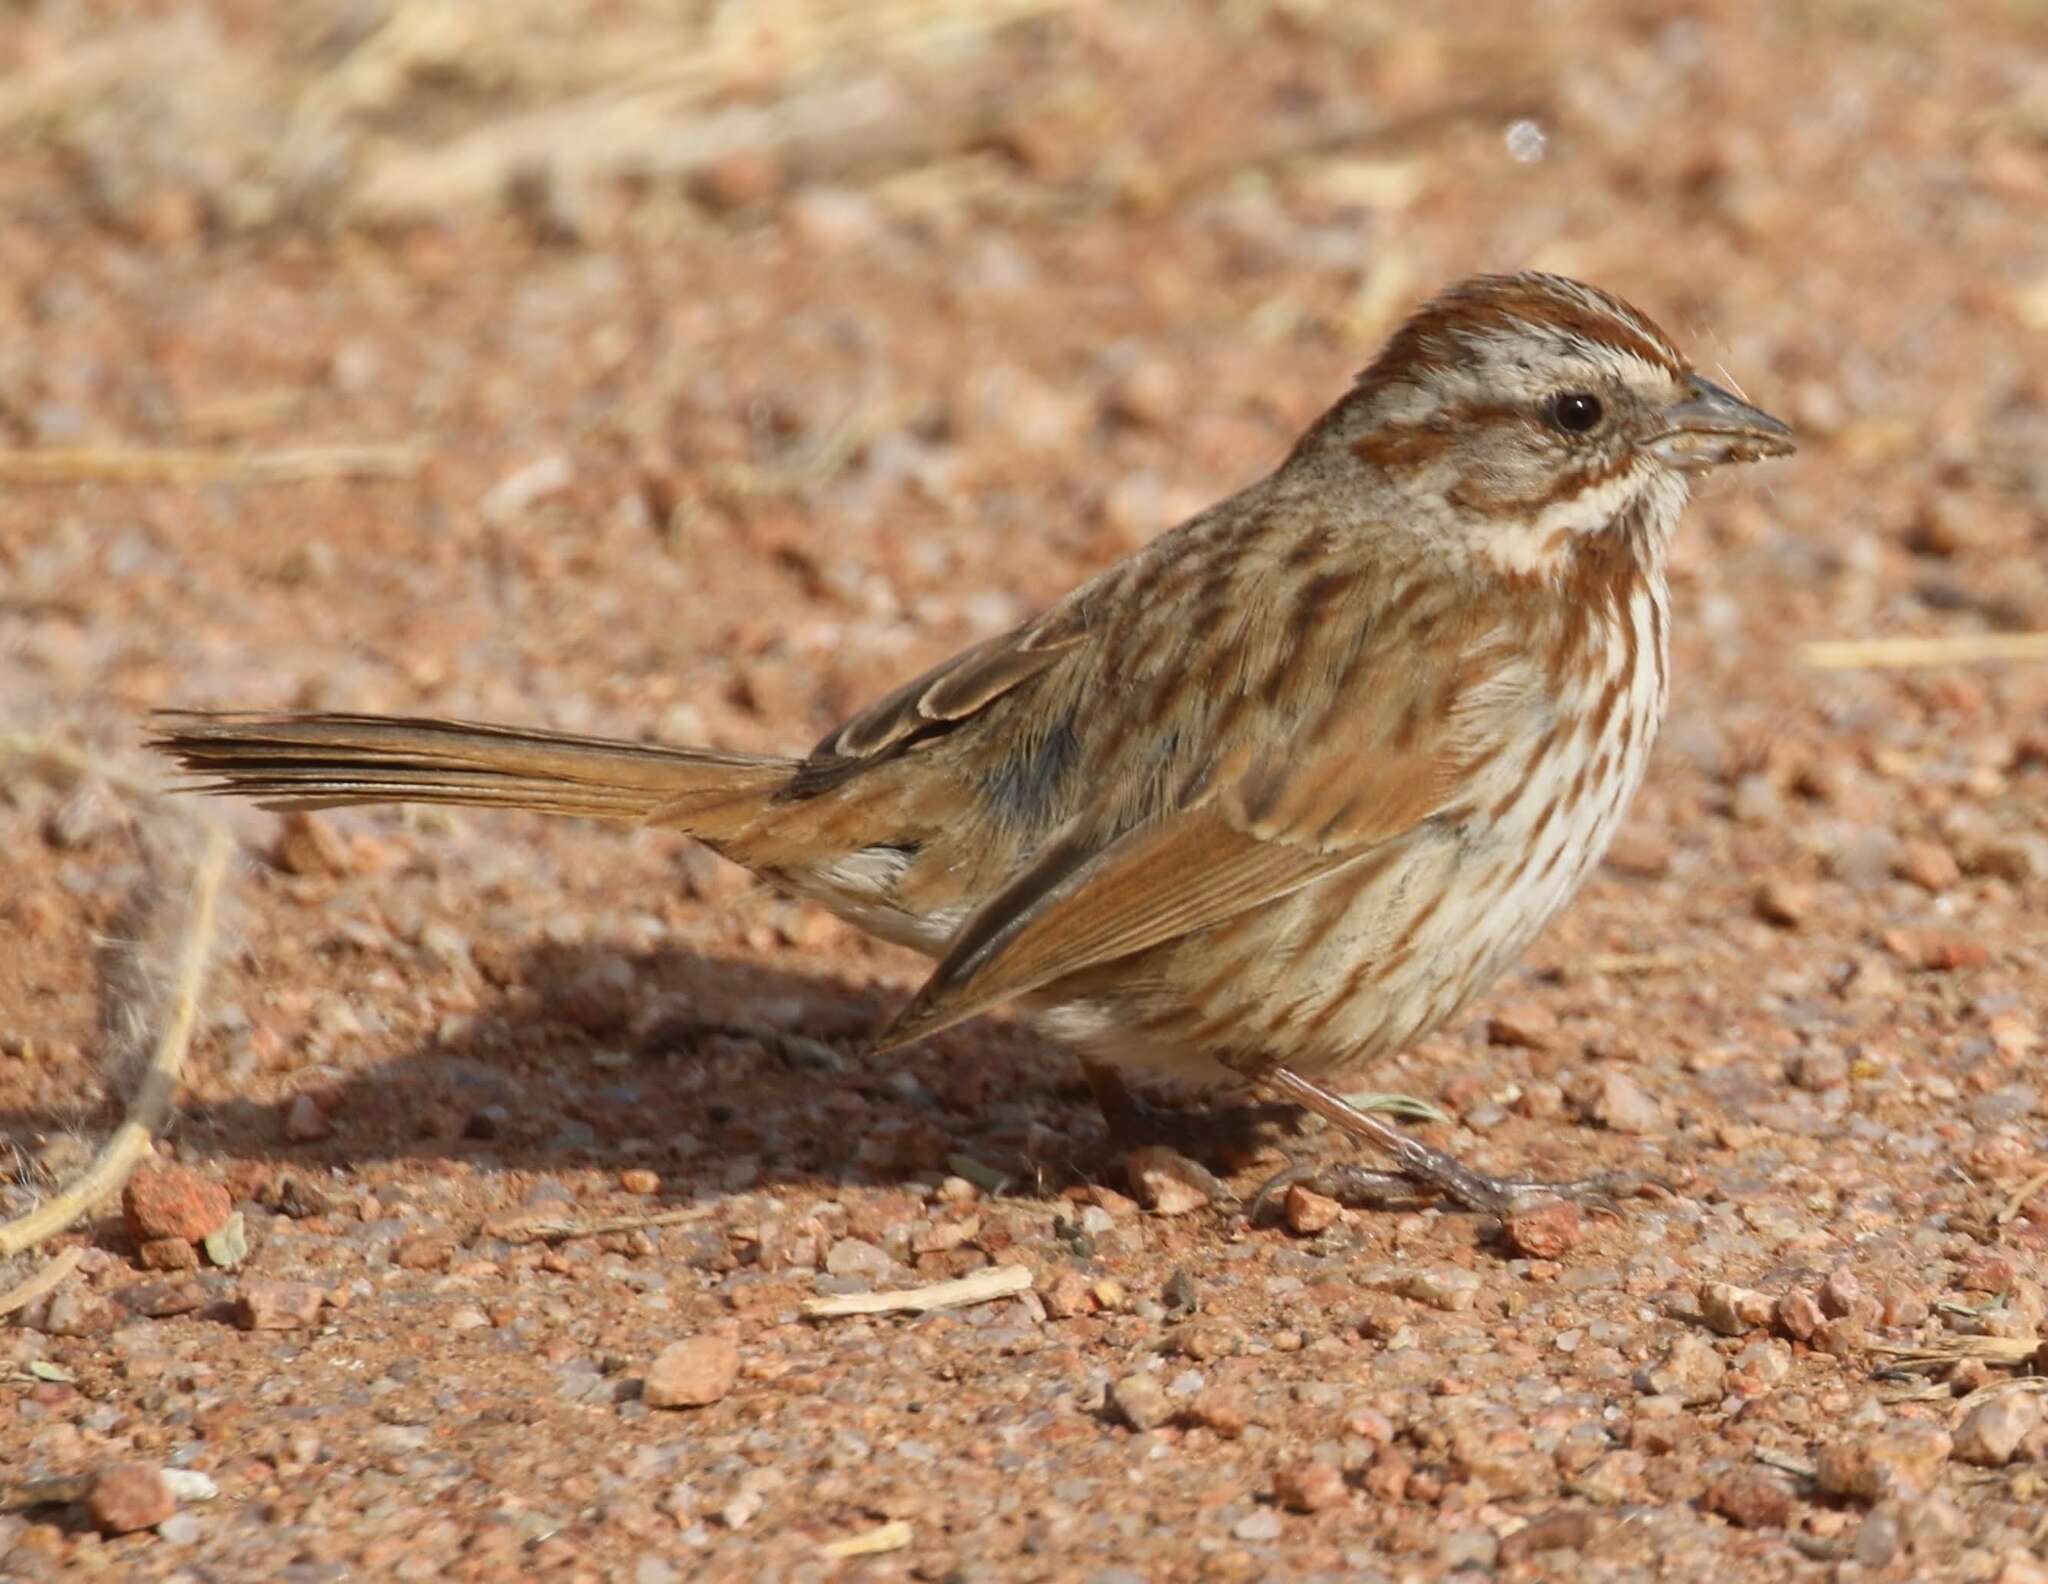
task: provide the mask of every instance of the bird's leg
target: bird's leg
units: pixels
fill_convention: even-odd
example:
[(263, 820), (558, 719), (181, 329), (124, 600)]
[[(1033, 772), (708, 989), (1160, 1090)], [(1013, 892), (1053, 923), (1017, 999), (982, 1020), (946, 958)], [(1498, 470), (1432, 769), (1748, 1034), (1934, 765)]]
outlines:
[(1343, 1131), (1391, 1154), (1397, 1169), (1392, 1173), (1348, 1165), (1307, 1172), (1291, 1167), (1263, 1187), (1255, 1203), (1262, 1203), (1274, 1189), (1299, 1181), (1340, 1199), (1357, 1199), (1376, 1206), (1384, 1202), (1392, 1188), (1404, 1182), (1429, 1189), (1468, 1209), (1504, 1215), (1550, 1199), (1611, 1200), (1643, 1186), (1643, 1178), (1624, 1175), (1605, 1175), (1560, 1182), (1494, 1177), (1478, 1172), (1448, 1153), (1422, 1143), (1348, 1103), (1339, 1095), (1283, 1066), (1263, 1069), (1256, 1074), (1257, 1081), (1284, 1098), (1317, 1113)]
[(1105, 1064), (1083, 1060), (1080, 1067), (1102, 1113), (1111, 1138), (1123, 1144), (1136, 1140), (1144, 1130), (1146, 1122), (1154, 1113), (1134, 1096), (1116, 1069)]
[[(1269, 1126), (1299, 1116), (1299, 1107), (1293, 1104), (1238, 1108), (1219, 1113), (1192, 1113), (1147, 1104), (1134, 1095), (1115, 1066), (1084, 1060), (1080, 1066), (1103, 1115), (1112, 1144), (1122, 1152), (1151, 1145), (1165, 1145), (1186, 1154), (1255, 1150), (1265, 1141), (1261, 1136)], [(1214, 1200), (1227, 1203), (1234, 1198), (1226, 1187), (1204, 1169), (1203, 1189)]]
[[(1120, 1152), (1169, 1141), (1164, 1135), (1177, 1131), (1176, 1124), (1186, 1119), (1144, 1104), (1132, 1094), (1115, 1068), (1083, 1060), (1082, 1069), (1104, 1117), (1112, 1143)], [(1213, 1204), (1235, 1204), (1235, 1195), (1207, 1168), (1192, 1160), (1187, 1163), (1197, 1175), (1195, 1184)]]

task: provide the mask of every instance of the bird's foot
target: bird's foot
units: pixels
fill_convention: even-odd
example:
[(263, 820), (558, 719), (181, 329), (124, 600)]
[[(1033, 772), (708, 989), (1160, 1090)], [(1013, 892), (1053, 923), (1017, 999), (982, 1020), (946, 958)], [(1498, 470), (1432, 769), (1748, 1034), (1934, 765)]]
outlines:
[(1441, 1197), (1465, 1209), (1506, 1217), (1552, 1201), (1566, 1200), (1609, 1211), (1618, 1210), (1620, 1201), (1657, 1182), (1642, 1174), (1614, 1173), (1560, 1181), (1484, 1175), (1445, 1154), (1426, 1169), (1378, 1170), (1349, 1163), (1293, 1165), (1273, 1175), (1255, 1192), (1249, 1215), (1255, 1225), (1269, 1202), (1296, 1184), (1353, 1208), (1378, 1209), (1404, 1208)]
[(1431, 1193), (1466, 1209), (1502, 1216), (1516, 1214), (1548, 1201), (1567, 1200), (1609, 1209), (1647, 1186), (1663, 1186), (1644, 1174), (1615, 1173), (1558, 1181), (1521, 1177), (1495, 1177), (1477, 1171), (1449, 1153), (1416, 1140), (1356, 1108), (1334, 1093), (1282, 1067), (1260, 1075), (1265, 1083), (1321, 1115), (1346, 1132), (1390, 1153), (1395, 1164), (1388, 1170), (1347, 1165), (1287, 1168), (1264, 1183), (1253, 1201), (1254, 1218), (1272, 1195), (1298, 1182), (1348, 1204), (1383, 1207), (1391, 1200)]

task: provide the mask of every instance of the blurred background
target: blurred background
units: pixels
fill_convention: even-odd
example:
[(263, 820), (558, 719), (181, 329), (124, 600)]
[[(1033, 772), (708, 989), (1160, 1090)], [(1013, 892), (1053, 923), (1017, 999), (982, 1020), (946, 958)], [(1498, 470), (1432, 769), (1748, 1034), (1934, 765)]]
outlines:
[(425, 709), (778, 746), (804, 743), (889, 677), (1016, 619), (1081, 576), (1270, 465), (1418, 297), (1468, 271), (1534, 266), (1581, 274), (1630, 296), (1722, 376), (1796, 423), (1809, 446), (1798, 469), (1719, 491), (1683, 545), (1693, 633), (1731, 671), (1756, 661), (1750, 639), (1867, 634), (1925, 622), (2042, 625), (2048, 168), (2042, 8), (2031, 0), (1378, 5), (1332, 0), (1080, 4), (1067, 0), (424, 0), (12, 4), (0, 29), (1, 690), (13, 725), (123, 746), (138, 710), (171, 700)]
[[(2048, 7), (2038, 0), (514, 0), (7, 0), (0, 4), (0, 1135), (13, 1145), (12, 1209), (75, 1169), (121, 1092), (111, 1055), (145, 1022), (102, 950), (137, 933), (135, 902), (183, 884), (143, 720), (156, 706), (298, 706), (434, 713), (763, 749), (799, 748), (902, 677), (996, 630), (1274, 464), (1419, 299), (1467, 272), (1537, 266), (1585, 277), (1640, 305), (1715, 377), (1796, 426), (1799, 457), (1708, 483), (1678, 538), (1673, 711), (1647, 785), (1607, 866), (1478, 1015), (1373, 1077), (1451, 1112), (1445, 1143), (1527, 1169), (1658, 1162), (1706, 1186), (1683, 1206), (1732, 1280), (1886, 1236), (1906, 1288), (1933, 1282), (1920, 1234), (2039, 1164), (2048, 870)], [(979, 1023), (877, 1064), (858, 1040), (917, 970), (809, 907), (764, 897), (675, 835), (514, 818), (370, 810), (297, 823), (219, 807), (248, 846), (191, 1062), (178, 1146), (253, 1203), (294, 1170), (360, 1209), (286, 1245), (286, 1212), (260, 1221), (270, 1263), (342, 1283), (401, 1201), (465, 1227), (538, 1174), (600, 1199), (629, 1162), (718, 1205), (739, 1230), (674, 1229), (631, 1273), (504, 1285), (594, 1355), (647, 1353), (661, 1271), (697, 1320), (725, 1315), (721, 1272), (819, 1262), (817, 1239), (774, 1242), (754, 1187), (821, 1215), (939, 1177), (957, 1149), (1056, 1190), (1097, 1124), (1066, 1057), (1012, 1022)], [(1632, 1402), (1645, 1292), (1698, 1275), (1648, 1211), (1601, 1229), (1634, 1286), (1549, 1301), (1589, 1374)], [(520, 1456), (590, 1432), (507, 1322), (486, 1362), (521, 1394), (494, 1432)], [(1182, 1256), (1204, 1273), (1223, 1232), (1200, 1219), (1123, 1222), (1124, 1277), (1149, 1294)], [(453, 1356), (438, 1311), (372, 1305), (346, 1320), (355, 1352)], [(1471, 1262), (1469, 1217), (1358, 1223), (1416, 1258)], [(487, 1494), (549, 1508), (597, 1459), (529, 1467), (508, 1452)], [(212, 1327), (203, 1346), (253, 1399), (298, 1377)], [(808, 1555), (798, 1480), (742, 1539)], [(1040, 1257), (1052, 1211), (1006, 1199), (989, 1223)], [(951, 1484), (917, 1465), (882, 1511), (949, 1511)], [(263, 1488), (289, 1514), (354, 1454)], [(922, 1409), (930, 1381), (906, 1344), (887, 1388)], [(2009, 1247), (2048, 1247), (2021, 1195), (2001, 1215)], [(1192, 1576), (1179, 1514), (1156, 1535), (1165, 1576)], [(646, 1499), (635, 1463), (592, 1525)], [(431, 1568), (455, 1543), (408, 1532), (398, 1542)], [(1079, 1501), (1019, 1477), (1006, 1501)], [(963, 1370), (1007, 1387), (1021, 1362)]]

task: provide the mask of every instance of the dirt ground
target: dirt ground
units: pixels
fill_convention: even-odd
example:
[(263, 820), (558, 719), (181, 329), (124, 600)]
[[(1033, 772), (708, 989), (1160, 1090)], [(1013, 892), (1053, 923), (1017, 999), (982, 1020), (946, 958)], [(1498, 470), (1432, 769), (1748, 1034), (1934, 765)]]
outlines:
[[(2048, 1441), (2029, 1363), (2048, 1305), (2048, 656), (2048, 444), (2048, 13), (2030, 0), (1385, 5), (1318, 1), (378, 0), (323, 6), (43, 0), (0, 18), (0, 1117), (14, 1150), (5, 1213), (43, 1201), (109, 1132), (169, 994), (201, 816), (225, 820), (238, 845), (166, 1167), (172, 1231), (141, 1248), (116, 1203), (0, 1269), (0, 1293), (80, 1250), (53, 1290), (0, 1320), (0, 1576), (24, 1579), (1438, 1579), (2048, 1579)], [(1477, 1015), (1372, 1076), (1447, 1113), (1424, 1133), (1485, 1165), (1567, 1173), (1640, 1164), (1676, 1191), (1525, 1235), (1439, 1208), (1342, 1213), (1298, 1195), (1275, 1221), (1141, 1197), (1066, 1053), (1001, 1017), (874, 1060), (861, 1035), (916, 983), (918, 965), (663, 833), (521, 817), (362, 811), (294, 828), (253, 809), (157, 800), (143, 717), (160, 705), (308, 705), (445, 714), (765, 749), (797, 748), (902, 676), (1018, 617), (1275, 461), (1420, 295), (1476, 268), (1564, 269), (1621, 291), (1803, 437), (1798, 458), (1710, 483), (1678, 545), (1672, 718), (1616, 854)], [(1018, 1267), (1030, 1290), (924, 1315), (808, 1317), (805, 1301)], [(232, 1201), (246, 1243), (180, 1271)], [(1247, 1195), (1283, 1157), (1224, 1160)]]

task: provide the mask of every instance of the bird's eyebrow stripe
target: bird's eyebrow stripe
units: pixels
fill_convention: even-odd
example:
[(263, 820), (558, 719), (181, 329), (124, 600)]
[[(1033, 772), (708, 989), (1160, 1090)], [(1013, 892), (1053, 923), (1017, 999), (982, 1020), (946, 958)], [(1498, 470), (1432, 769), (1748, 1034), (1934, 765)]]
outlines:
[(1486, 282), (1487, 290), (1452, 293), (1424, 310), (1415, 327), (1424, 337), (1447, 333), (1471, 339), (1491, 333), (1507, 336), (1543, 335), (1570, 339), (1583, 344), (1632, 353), (1649, 364), (1682, 375), (1688, 366), (1679, 350), (1626, 303), (1574, 283), (1555, 282), (1548, 278), (1497, 278)]
[(1673, 347), (1645, 332), (1642, 327), (1621, 316), (1570, 315), (1550, 314), (1533, 317), (1503, 304), (1486, 316), (1495, 322), (1478, 329), (1480, 334), (1492, 333), (1502, 339), (1536, 337), (1560, 341), (1587, 356), (1613, 351), (1632, 356), (1648, 365), (1675, 374), (1682, 374), (1687, 366)]

